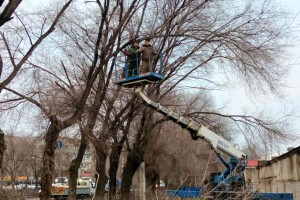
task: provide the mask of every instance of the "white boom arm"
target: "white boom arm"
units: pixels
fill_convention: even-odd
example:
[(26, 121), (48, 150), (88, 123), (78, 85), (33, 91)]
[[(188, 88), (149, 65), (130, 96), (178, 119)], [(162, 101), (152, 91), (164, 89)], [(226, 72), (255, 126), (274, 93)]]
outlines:
[(247, 155), (243, 152), (237, 149), (235, 145), (229, 142), (208, 129), (200, 124), (179, 114), (179, 113), (175, 112), (170, 109), (164, 107), (158, 103), (154, 102), (143, 93), (141, 88), (135, 88), (135, 92), (139, 98), (145, 102), (148, 106), (156, 110), (173, 121), (178, 124), (183, 128), (187, 129), (190, 133), (193, 139), (197, 139), (200, 138), (204, 140), (210, 144), (215, 150), (219, 150), (231, 156), (233, 156), (237, 158), (241, 158), (243, 154), (245, 156)]

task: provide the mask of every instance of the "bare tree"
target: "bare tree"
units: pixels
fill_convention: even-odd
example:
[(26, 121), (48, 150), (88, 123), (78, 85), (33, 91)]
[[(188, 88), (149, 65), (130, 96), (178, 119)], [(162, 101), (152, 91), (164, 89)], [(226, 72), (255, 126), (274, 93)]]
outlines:
[[(104, 101), (107, 89), (107, 86), (110, 82), (110, 78), (106, 78), (104, 75), (108, 72), (111, 78), (114, 65), (109, 63), (111, 58), (122, 48), (120, 46), (116, 51), (109, 53), (114, 47), (114, 43), (121, 40), (117, 37), (120, 31), (116, 31), (109, 39), (107, 34), (103, 34), (108, 26), (105, 21), (107, 13), (106, 10), (101, 17), (99, 28), (99, 30), (90, 41), (92, 45), (91, 52), (94, 56), (89, 57), (89, 53), (87, 59), (91, 61), (90, 65), (86, 63), (81, 63), (78, 70), (81, 70), (83, 77), (71, 79), (63, 61), (61, 65), (64, 70), (67, 82), (57, 76), (45, 68), (31, 62), (29, 63), (34, 67), (55, 77), (58, 81), (55, 82), (56, 87), (59, 87), (62, 92), (69, 94), (75, 108), (70, 110), (70, 112), (66, 112), (66, 110), (61, 110), (64, 114), (60, 113), (59, 115), (63, 117), (67, 115), (70, 116), (67, 120), (60, 120), (56, 114), (61, 108), (60, 104), (55, 105), (58, 94), (52, 91), (44, 89), (39, 91), (38, 99), (33, 98), (8, 88), (5, 89), (33, 103), (40, 108), (45, 116), (51, 121), (46, 133), (46, 145), (44, 155), (44, 170), (42, 180), (44, 186), (42, 186), (42, 194), (45, 198), (50, 195), (49, 185), (51, 182), (51, 173), (53, 173), (54, 167), (53, 159), (54, 155), (54, 144), (58, 136), (58, 133), (65, 128), (70, 126), (78, 120), (84, 110), (84, 106), (91, 91), (93, 92), (91, 95), (94, 99), (89, 100), (90, 105), (87, 106), (88, 113), (85, 127), (88, 137), (93, 138), (96, 145), (95, 148), (99, 158), (100, 164), (97, 170), (102, 175), (104, 170), (101, 168), (105, 162), (105, 152), (103, 152), (103, 147), (98, 145), (102, 140), (102, 136), (99, 136), (101, 140), (98, 140), (93, 134), (93, 128), (97, 119), (98, 112)], [(73, 31), (68, 32), (62, 23), (61, 28), (62, 32), (76, 45), (81, 52), (85, 50), (81, 48), (79, 41), (73, 39)], [(129, 17), (135, 2), (133, 2), (130, 11), (127, 11), (122, 19), (118, 29), (120, 29)], [(102, 182), (99, 186), (100, 196), (104, 194), (105, 179), (102, 177), (98, 179)], [(78, 84), (82, 78), (87, 81), (83, 86), (80, 85), (76, 88), (72, 82)], [(109, 4), (105, 3), (105, 9), (109, 9)], [(99, 2), (99, 9), (101, 9), (103, 5)], [(104, 125), (103, 131), (105, 132), (107, 125)], [(39, 83), (38, 88), (45, 83)], [(108, 42), (107, 45), (103, 45), (104, 41)], [(82, 67), (89, 67), (87, 70)], [(101, 49), (102, 53), (99, 53), (99, 49)], [(109, 119), (109, 115), (107, 115), (106, 119)], [(79, 92), (75, 89), (81, 89)], [(55, 99), (55, 101), (51, 101), (50, 99)], [(105, 57), (102, 55), (108, 55)], [(126, 107), (123, 112), (126, 111)], [(98, 26), (97, 22), (95, 25)], [(65, 51), (68, 56), (69, 54)]]
[[(127, 198), (129, 193), (134, 173), (144, 159), (149, 137), (159, 129), (158, 125), (168, 120), (159, 117), (148, 108), (142, 108), (130, 94), (130, 90), (123, 89), (112, 86), (114, 68), (118, 59), (118, 53), (135, 39), (142, 40), (145, 36), (153, 38), (155, 47), (164, 55), (163, 63), (165, 79), (155, 85), (144, 88), (149, 96), (159, 102), (168, 104), (168, 94), (180, 95), (176, 90), (191, 88), (202, 90), (209, 89), (221, 84), (211, 81), (212, 73), (220, 72), (226, 75), (229, 80), (233, 77), (246, 84), (248, 88), (254, 90), (278, 92), (284, 67), (278, 64), (278, 58), (286, 44), (283, 38), (289, 30), (289, 26), (276, 19), (282, 19), (283, 13), (270, 9), (273, 5), (270, 1), (258, 0), (254, 2), (217, 1), (209, 0), (165, 1), (159, 4), (155, 1), (148, 0), (124, 1), (106, 1), (87, 2), (85, 9), (74, 6), (72, 12), (67, 13), (59, 25), (59, 29), (52, 39), (56, 53), (48, 55), (53, 63), (27, 61), (35, 71), (33, 78), (37, 79), (35, 89), (28, 92), (24, 95), (2, 84), (9, 91), (37, 105), (50, 122), (46, 135), (46, 145), (44, 155), (44, 180), (43, 193), (44, 198), (48, 197), (51, 178), (54, 168), (54, 163), (50, 158), (54, 158), (54, 144), (60, 131), (82, 120), (84, 132), (96, 149), (97, 159), (97, 170), (99, 183), (96, 193), (97, 198), (102, 199), (104, 192), (104, 186), (107, 178), (105, 175), (106, 143), (111, 138), (114, 142), (112, 146), (110, 178), (114, 179), (115, 168), (120, 150), (124, 143), (129, 143), (127, 132), (135, 133), (134, 142), (129, 149), (127, 161), (124, 169), (122, 191), (123, 198)], [(259, 132), (253, 132), (253, 136), (263, 130), (255, 128), (259, 126), (266, 130), (276, 130), (263, 120), (249, 116), (236, 116), (223, 114), (217, 111), (197, 111), (186, 108), (185, 116), (190, 117), (218, 131), (218, 119), (222, 117), (246, 124)], [(273, 134), (283, 135), (282, 130), (278, 129)], [(167, 106), (178, 111), (183, 111), (175, 106)], [(135, 115), (139, 113), (138, 120), (134, 121)], [(115, 181), (111, 181), (111, 187), (114, 188)], [(46, 54), (50, 49), (43, 48)], [(126, 96), (123, 100), (120, 96)]]
[(8, 172), (7, 173), (7, 176), (10, 176), (11, 180), (12, 188), (13, 190), (17, 189), (15, 187), (18, 176), (25, 176), (27, 175), (26, 170), (26, 164), (28, 160), (31, 156), (27, 153), (31, 145), (30, 144), (30, 140), (29, 142), (28, 138), (22, 137), (18, 137), (14, 135), (9, 135), (6, 137), (7, 143), (7, 150), (5, 153), (5, 160), (4, 158), (5, 167), (4, 171)]
[(35, 186), (35, 189), (38, 189), (39, 184), (39, 180), (42, 174), (42, 153), (40, 153), (34, 152), (34, 153), (30, 155), (30, 160), (29, 158), (28, 164), (32, 173), (31, 172), (32, 177), (31, 177), (34, 182)]
[[(16, 49), (12, 49), (12, 48), (13, 47), (9, 46), (9, 42), (5, 35), (5, 33), (1, 33), (2, 41), (3, 42), (6, 49), (9, 60), (12, 67), (12, 70), (9, 75), (6, 76), (4, 80), (0, 83), (0, 91), (10, 83), (18, 74), (18, 73), (22, 67), (26, 62), (35, 50), (54, 30), (56, 25), (63, 14), (72, 1), (69, 1), (60, 11), (55, 18), (53, 22), (48, 29), (44, 32), (43, 33), (44, 25), (45, 24), (41, 24), (42, 28), (41, 29), (41, 33), (38, 37), (38, 39), (34, 42), (28, 32), (26, 32), (29, 39), (30, 44), (31, 44), (30, 48), (27, 49), (27, 51), (23, 52), (19, 45), (16, 46)], [(19, 59), (19, 55), (17, 55), (13, 52), (22, 52), (21, 54), (23, 55), (21, 59)], [(18, 1), (10, 1), (10, 3), (16, 2)], [(20, 40), (22, 43), (22, 38), (20, 35)], [(26, 31), (27, 31), (26, 27), (24, 27)]]
[[(147, 88), (149, 96), (158, 101), (163, 101), (167, 94), (175, 88), (181, 88), (186, 84), (192, 84), (186, 79), (193, 80), (203, 81), (194, 87), (199, 89), (208, 88), (213, 82), (207, 77), (217, 69), (225, 74), (229, 77), (235, 76), (241, 81), (246, 83), (249, 88), (254, 91), (271, 91), (276, 93), (280, 87), (280, 77), (277, 73), (284, 73), (284, 67), (279, 64), (276, 57), (285, 45), (280, 35), (285, 35), (289, 25), (283, 23), (280, 27), (268, 26), (275, 19), (282, 15), (282, 13), (274, 12), (270, 12), (269, 8), (273, 6), (270, 1), (258, 1), (255, 3), (236, 4), (233, 9), (227, 9), (230, 2), (202, 1), (185, 1), (181, 2), (167, 1), (158, 5), (162, 9), (151, 9), (150, 4), (147, 8), (155, 22), (148, 19), (141, 22), (144, 18), (137, 19), (137, 24), (144, 23), (152, 29), (145, 28), (145, 33), (150, 33), (154, 37), (160, 38), (160, 40), (156, 40), (158, 48), (164, 53), (165, 77), (158, 87)], [(123, 178), (122, 192), (129, 192), (131, 182), (129, 176), (133, 176), (134, 172), (128, 173), (126, 170), (135, 170), (139, 164), (143, 161), (148, 136), (154, 128), (149, 124), (154, 123), (153, 114), (145, 108), (142, 114), (137, 139), (135, 144), (136, 150), (129, 153)], [(256, 129), (256, 134), (264, 133), (258, 127), (268, 131), (269, 134), (284, 137), (284, 132), (265, 120), (247, 116), (239, 115), (243, 120), (237, 119), (233, 121), (240, 122)], [(203, 115), (214, 115), (222, 117), (236, 117), (233, 115), (219, 115), (215, 112), (199, 111), (197, 116), (192, 113), (186, 113), (186, 116), (190, 117), (207, 125), (215, 130), (213, 121)]]
[[(105, 162), (107, 154), (105, 148), (105, 144), (110, 137), (114, 138), (117, 134), (120, 126), (126, 119), (128, 115), (127, 111), (132, 103), (126, 103), (117, 110), (114, 106), (117, 99), (120, 95), (120, 88), (110, 88), (109, 85), (111, 83), (115, 62), (111, 62), (112, 58), (116, 57), (117, 53), (124, 47), (130, 43), (129, 41), (121, 46), (124, 28), (132, 16), (137, 10), (137, 1), (131, 2), (126, 10), (124, 9), (125, 5), (125, 2), (114, 2), (114, 4), (110, 4), (108, 0), (103, 3), (98, 1), (96, 9), (99, 9), (100, 16), (96, 12), (94, 16), (98, 16), (97, 33), (94, 28), (87, 26), (90, 24), (84, 24), (78, 23), (77, 18), (69, 18), (68, 24), (62, 24), (61, 27), (62, 32), (67, 36), (69, 41), (75, 45), (84, 58), (84, 60), (92, 60), (92, 71), (97, 65), (97, 68), (94, 74), (99, 76), (95, 83), (93, 90), (88, 101), (86, 119), (84, 125), (85, 133), (94, 146), (96, 152), (97, 158), (96, 170), (98, 175), (96, 194), (96, 198), (103, 198), (106, 179), (105, 172)], [(87, 35), (87, 40), (81, 39), (76, 35)], [(100, 123), (100, 127), (98, 132), (94, 131), (98, 121)], [(88, 74), (84, 78), (89, 82), (92, 77)], [(77, 32), (74, 32), (70, 25), (77, 27)], [(112, 115), (116, 116), (116, 120), (111, 120)], [(78, 18), (87, 17), (79, 15)], [(115, 24), (115, 20), (119, 20), (119, 22)], [(94, 58), (90, 56), (94, 54)], [(118, 149), (123, 145), (119, 145)], [(123, 138), (122, 143), (125, 143)], [(102, 112), (105, 114), (98, 114)]]
[[(39, 107), (42, 111), (48, 118), (50, 120), (50, 124), (46, 133), (45, 139), (46, 143), (43, 159), (43, 165), (42, 188), (42, 197), (47, 200), (50, 195), (50, 192), (52, 180), (52, 175), (54, 171), (54, 145), (57, 139), (58, 135), (60, 131), (76, 122), (76, 118), (79, 116), (81, 111), (77, 112), (67, 121), (60, 121), (55, 114), (53, 115), (51, 110), (47, 110), (47, 107), (45, 107), (36, 100), (34, 98), (23, 95), (13, 90), (6, 88), (8, 90), (14, 93), (22, 98), (27, 100)], [(36, 48), (50, 33), (54, 31), (54, 28), (58, 21), (65, 11), (69, 6), (73, 0), (69, 0), (63, 7), (58, 14), (48, 30), (37, 39), (35, 43), (31, 43), (32, 45), (31, 47), (25, 54), (18, 64), (16, 64), (15, 59), (11, 53), (11, 48), (6, 41), (7, 41), (4, 35), (2, 33), (2, 37), (6, 45), (10, 60), (14, 67), (12, 72), (1, 84), (1, 90), (15, 77), (22, 66), (27, 60), (32, 53)], [(79, 106), (78, 110), (82, 110), (83, 108)]]
[(79, 150), (78, 150), (76, 158), (72, 160), (71, 164), (69, 168), (69, 193), (68, 200), (75, 199), (76, 199), (77, 180), (78, 178), (78, 171), (80, 167), (81, 162), (82, 162), (85, 151), (88, 145), (88, 139), (82, 127), (80, 127), (81, 138), (80, 143)]
[[(11, 17), (13, 13), (17, 8), (21, 2), (23, 0), (12, 0), (7, 3), (5, 7), (0, 14), (0, 26), (4, 25), (6, 23), (12, 19), (12, 17)], [(0, 152), (0, 169), (2, 166), (2, 160), (5, 149), (5, 146), (4, 135), (3, 131), (0, 131), (0, 141), (1, 145)], [(1, 78), (3, 67), (3, 63), (1, 55), (0, 56), (0, 78)], [(4, 0), (1, 0), (0, 3), (0, 8), (3, 6)], [(0, 86), (0, 94), (2, 89)]]

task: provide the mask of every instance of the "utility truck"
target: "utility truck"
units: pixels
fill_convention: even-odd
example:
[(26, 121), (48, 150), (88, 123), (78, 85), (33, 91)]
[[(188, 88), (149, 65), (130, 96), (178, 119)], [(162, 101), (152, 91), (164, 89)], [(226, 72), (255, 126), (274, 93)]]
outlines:
[[(89, 198), (93, 196), (95, 192), (95, 189), (91, 181), (87, 180), (83, 180), (79, 179), (77, 182), (77, 184), (76, 195), (77, 199), (82, 199)], [(53, 184), (51, 190), (51, 198), (58, 200), (67, 199), (67, 198), (69, 194), (69, 185)]]
[[(212, 175), (209, 183), (210, 187), (187, 187), (176, 190), (167, 190), (167, 196), (177, 196), (183, 198), (201, 197), (202, 193), (209, 190), (213, 199), (244, 199), (245, 195), (247, 195), (248, 199), (257, 200), (270, 199), (293, 200), (293, 193), (256, 193), (245, 189), (245, 178), (244, 174), (246, 166), (247, 166), (248, 158), (246, 154), (237, 148), (237, 145), (231, 143), (213, 132), (199, 123), (191, 119), (185, 117), (180, 114), (153, 101), (141, 91), (148, 84), (156, 83), (164, 79), (161, 53), (157, 58), (149, 59), (148, 68), (148, 73), (142, 75), (139, 64), (136, 65), (136, 68), (128, 67), (128, 60), (125, 61), (125, 66), (120, 70), (115, 71), (121, 71), (122, 75), (117, 75), (117, 79), (115, 83), (120, 86), (134, 89), (135, 94), (149, 107), (160, 113), (185, 129), (188, 130), (193, 140), (201, 139), (207, 142), (215, 152), (226, 168), (224, 171)], [(226, 154), (230, 157), (230, 161), (226, 161), (221, 152)], [(153, 65), (155, 63), (160, 63), (159, 67)], [(150, 62), (150, 60), (156, 60), (156, 62)], [(139, 63), (138, 59), (135, 63)]]

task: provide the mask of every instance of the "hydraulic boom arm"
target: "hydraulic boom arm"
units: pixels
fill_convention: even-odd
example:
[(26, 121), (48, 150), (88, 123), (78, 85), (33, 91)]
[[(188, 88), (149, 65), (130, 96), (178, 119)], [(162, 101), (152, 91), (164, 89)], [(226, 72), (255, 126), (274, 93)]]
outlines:
[(179, 114), (179, 113), (175, 112), (170, 109), (164, 107), (158, 103), (154, 102), (143, 93), (141, 88), (137, 87), (139, 88), (135, 88), (135, 92), (139, 98), (143, 101), (151, 108), (162, 114), (173, 121), (178, 124), (183, 128), (187, 129), (190, 132), (192, 139), (196, 140), (196, 139), (200, 138), (204, 140), (210, 144), (215, 150), (219, 150), (229, 155), (237, 158), (241, 158), (243, 154), (245, 156), (247, 155), (243, 152), (237, 149), (235, 145), (229, 142), (208, 129), (200, 124)]

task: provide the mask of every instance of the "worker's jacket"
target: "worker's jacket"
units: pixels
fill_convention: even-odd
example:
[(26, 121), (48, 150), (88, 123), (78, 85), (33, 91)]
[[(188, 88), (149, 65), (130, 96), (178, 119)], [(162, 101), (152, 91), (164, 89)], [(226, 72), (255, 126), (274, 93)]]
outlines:
[(141, 52), (138, 51), (138, 48), (132, 47), (124, 53), (126, 54), (124, 55), (127, 55), (129, 59), (129, 68), (135, 68), (139, 67), (139, 65), (141, 57)]
[(154, 55), (158, 54), (157, 53), (155, 49), (150, 45), (143, 45), (143, 47), (138, 50), (138, 51), (142, 53), (142, 59), (143, 61), (147, 61), (151, 62), (154, 58)]

